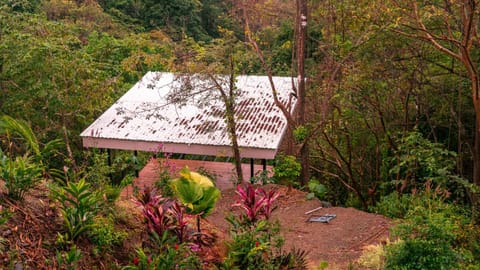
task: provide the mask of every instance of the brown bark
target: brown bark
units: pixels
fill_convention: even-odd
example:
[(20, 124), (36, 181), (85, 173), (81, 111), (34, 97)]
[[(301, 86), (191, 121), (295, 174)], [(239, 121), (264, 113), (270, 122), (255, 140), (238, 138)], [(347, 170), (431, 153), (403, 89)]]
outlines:
[(238, 138), (236, 130), (235, 111), (235, 81), (233, 71), (233, 59), (231, 59), (231, 73), (229, 79), (229, 85), (228, 94), (222, 86), (212, 74), (209, 74), (210, 79), (212, 80), (220, 94), (223, 102), (225, 106), (225, 118), (227, 126), (227, 130), (229, 134), (232, 145), (232, 150), (234, 159), (235, 167), (238, 179), (238, 183), (243, 183), (243, 173), (242, 168), (240, 151), (238, 142)]
[[(297, 102), (297, 126), (304, 126), (306, 122), (305, 114), (306, 112), (306, 106), (305, 102), (306, 96), (305, 77), (305, 60), (306, 50), (307, 22), (308, 24), (307, 15), (307, 4), (305, 0), (297, 0), (296, 27), (296, 35), (295, 39), (296, 47), (296, 56), (298, 80), (297, 94), (298, 99)], [(300, 180), (302, 186), (308, 183), (310, 176), (309, 171), (310, 167), (309, 162), (309, 148), (308, 141), (304, 141), (301, 145), (300, 154), (300, 161), (302, 169), (301, 171)]]

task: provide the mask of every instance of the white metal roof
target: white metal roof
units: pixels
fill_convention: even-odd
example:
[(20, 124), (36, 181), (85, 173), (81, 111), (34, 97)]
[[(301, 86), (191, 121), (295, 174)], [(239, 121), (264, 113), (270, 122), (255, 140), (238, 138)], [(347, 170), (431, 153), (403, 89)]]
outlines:
[[(171, 96), (177, 97), (178, 91), (185, 87), (190, 87), (184, 81), (180, 82), (177, 76), (171, 73), (148, 72), (142, 79), (86, 129), (81, 134), (84, 147), (91, 147), (148, 151), (156, 151), (161, 150), (165, 152), (222, 156), (231, 156), (231, 142), (226, 127), (224, 116), (224, 106), (220, 98), (218, 90), (211, 86), (211, 82), (206, 79), (200, 79), (196, 77), (189, 82), (192, 90), (203, 93), (196, 96), (190, 96), (187, 102), (178, 95), (178, 99), (183, 102), (172, 102)], [(286, 119), (274, 103), (268, 77), (264, 76), (237, 76), (236, 81), (236, 119), (238, 140), (242, 157), (273, 159), (287, 127)], [(292, 79), (288, 77), (273, 77), (279, 100), (293, 109), (296, 103), (296, 99), (292, 97)]]

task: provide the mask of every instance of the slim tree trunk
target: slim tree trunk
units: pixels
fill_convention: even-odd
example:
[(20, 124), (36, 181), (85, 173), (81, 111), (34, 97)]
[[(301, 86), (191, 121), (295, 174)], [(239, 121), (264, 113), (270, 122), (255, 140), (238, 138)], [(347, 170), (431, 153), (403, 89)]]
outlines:
[[(472, 94), (475, 112), (475, 131), (474, 138), (473, 161), (473, 183), (477, 188), (480, 187), (480, 99), (479, 95), (480, 87), (480, 83), (479, 78), (474, 66), (471, 67), (473, 72), (470, 77), (472, 82)], [(479, 194), (473, 191), (471, 195), (472, 209), (472, 218), (476, 224), (480, 224), (480, 201)]]
[(222, 99), (225, 106), (225, 118), (227, 126), (227, 131), (229, 134), (232, 146), (232, 149), (238, 181), (240, 183), (244, 182), (242, 168), (240, 151), (238, 142), (238, 138), (236, 130), (235, 109), (235, 81), (234, 74), (233, 59), (230, 59), (231, 63), (230, 64), (230, 73), (228, 94), (226, 91), (213, 75), (209, 75), (211, 80), (215, 85), (220, 94)]
[[(307, 21), (307, 4), (305, 0), (297, 0), (297, 16), (296, 23), (297, 31), (296, 29), (297, 36), (295, 37), (296, 45), (296, 55), (298, 79), (298, 85), (297, 94), (298, 98), (297, 105), (297, 126), (304, 126), (306, 122), (305, 116), (306, 110), (305, 101), (306, 97), (305, 76), (305, 65)], [(300, 160), (302, 168), (300, 178), (301, 185), (306, 185), (309, 180), (309, 149), (308, 142), (303, 142), (300, 151)]]
[(236, 129), (236, 123), (234, 117), (234, 111), (233, 100), (229, 100), (228, 105), (228, 107), (226, 111), (228, 115), (227, 116), (227, 121), (228, 131), (230, 135), (232, 144), (232, 148), (234, 157), (235, 167), (239, 183), (242, 183), (244, 179), (243, 178), (243, 173), (241, 163), (241, 158), (240, 153), (237, 136)]

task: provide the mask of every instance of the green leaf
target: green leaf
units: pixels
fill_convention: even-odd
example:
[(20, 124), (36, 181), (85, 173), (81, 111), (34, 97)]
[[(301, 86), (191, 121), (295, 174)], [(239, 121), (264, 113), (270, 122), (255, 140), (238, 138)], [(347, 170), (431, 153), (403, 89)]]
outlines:
[(194, 211), (194, 206), (193, 205), (203, 197), (203, 191), (201, 187), (196, 183), (183, 178), (179, 178), (171, 181), (171, 186), (174, 191), (177, 198), (184, 204), (188, 207), (190, 211)]

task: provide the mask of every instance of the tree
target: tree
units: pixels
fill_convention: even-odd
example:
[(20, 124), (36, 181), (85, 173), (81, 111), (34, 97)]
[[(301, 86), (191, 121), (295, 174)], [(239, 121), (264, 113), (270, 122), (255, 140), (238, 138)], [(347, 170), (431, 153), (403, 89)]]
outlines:
[[(228, 133), (230, 138), (237, 176), (239, 182), (243, 182), (243, 176), (240, 151), (238, 141), (235, 111), (235, 103), (238, 90), (235, 85), (236, 63), (236, 59), (241, 56), (242, 49), (238, 47), (238, 42), (231, 31), (223, 31), (223, 38), (215, 39), (210, 45), (205, 48), (199, 47), (196, 43), (191, 40), (183, 48), (188, 51), (183, 53), (186, 57), (181, 58), (183, 60), (178, 66), (179, 73), (177, 79), (180, 83), (180, 87), (171, 92), (168, 98), (171, 103), (181, 103), (196, 98), (201, 100), (201, 104), (196, 105), (208, 104), (209, 100), (214, 99), (218, 99), (222, 100), (224, 107), (224, 117)], [(203, 83), (196, 87), (190, 87), (191, 83), (196, 81)]]
[[(409, 37), (425, 41), (444, 54), (462, 63), (471, 84), (471, 94), (475, 115), (475, 125), (473, 149), (473, 182), (475, 186), (480, 187), (480, 80), (478, 70), (479, 63), (474, 54), (476, 49), (478, 49), (479, 8), (479, 1), (473, 0), (432, 1), (427, 4), (422, 2), (414, 1), (398, 1), (392, 0), (393, 4), (397, 7), (400, 14), (398, 18), (398, 27), (394, 27), (394, 31)], [(474, 220), (480, 224), (480, 194), (473, 191), (471, 195), (472, 207)]]
[[(296, 117), (294, 118), (287, 106), (278, 100), (274, 82), (272, 78), (274, 74), (269, 63), (268, 63), (262, 50), (258, 43), (254, 32), (251, 27), (251, 20), (252, 16), (250, 13), (252, 8), (257, 6), (250, 1), (241, 1), (240, 7), (244, 24), (244, 30), (246, 39), (256, 53), (262, 64), (264, 70), (269, 79), (275, 105), (280, 109), (286, 118), (290, 129), (303, 128), (306, 122), (306, 108), (305, 104), (306, 90), (305, 62), (307, 29), (307, 20), (308, 10), (306, 0), (296, 0), (295, 29), (295, 54), (292, 58), (293, 62), (296, 63), (296, 71), (297, 75), (296, 86), (292, 78), (292, 87), (296, 94), (297, 100), (297, 104)], [(303, 140), (300, 144), (299, 156), (302, 167), (300, 182), (303, 186), (309, 181), (309, 154), (308, 141)]]

